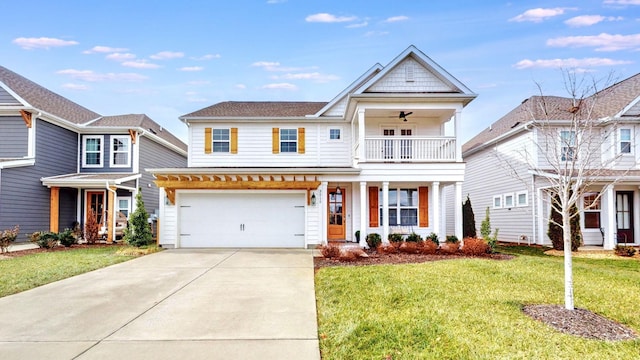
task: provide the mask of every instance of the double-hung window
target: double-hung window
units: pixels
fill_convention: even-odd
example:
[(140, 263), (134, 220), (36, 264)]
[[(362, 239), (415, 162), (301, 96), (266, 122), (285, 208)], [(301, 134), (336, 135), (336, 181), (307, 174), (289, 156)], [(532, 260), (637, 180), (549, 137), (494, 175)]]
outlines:
[(619, 130), (619, 144), (620, 153), (623, 154), (630, 154), (631, 152), (631, 129), (627, 128), (623, 128)]
[[(418, 189), (389, 189), (389, 226), (417, 226), (418, 222)], [(379, 191), (379, 201), (380, 209), (379, 213), (380, 221), (382, 224), (383, 205), (382, 194), (382, 190)]]
[(298, 150), (297, 146), (298, 138), (298, 129), (280, 129), (280, 152), (285, 153), (296, 153)]
[(576, 135), (575, 131), (562, 130), (560, 133), (560, 141), (561, 161), (575, 161), (577, 156), (576, 151)]
[(112, 136), (111, 139), (112, 144), (111, 151), (111, 160), (110, 165), (113, 167), (130, 167), (130, 145), (131, 141), (129, 136)]
[(103, 151), (102, 143), (103, 141), (103, 136), (83, 136), (83, 154), (82, 163), (83, 167), (102, 167), (103, 165), (102, 161)]
[(583, 199), (584, 226), (585, 229), (600, 229), (601, 210), (601, 206), (600, 199), (597, 192), (592, 192), (584, 194)]
[(228, 153), (230, 150), (230, 129), (217, 129), (212, 129), (213, 153)]

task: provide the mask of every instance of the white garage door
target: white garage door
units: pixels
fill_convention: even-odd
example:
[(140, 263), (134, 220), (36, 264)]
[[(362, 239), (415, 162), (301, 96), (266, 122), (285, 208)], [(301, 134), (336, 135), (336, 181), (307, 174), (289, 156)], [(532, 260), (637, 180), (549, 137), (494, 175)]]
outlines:
[(180, 194), (179, 202), (180, 220), (180, 247), (275, 247), (302, 248), (305, 244), (304, 230), (305, 226), (305, 194), (277, 193), (248, 193), (186, 193)]

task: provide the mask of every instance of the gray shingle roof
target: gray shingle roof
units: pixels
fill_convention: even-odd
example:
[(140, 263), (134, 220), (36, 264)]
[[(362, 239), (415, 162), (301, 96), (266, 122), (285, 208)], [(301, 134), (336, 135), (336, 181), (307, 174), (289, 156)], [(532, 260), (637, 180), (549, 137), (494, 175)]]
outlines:
[[(462, 146), (463, 153), (488, 143), (514, 129), (518, 126), (532, 120), (570, 120), (574, 116), (585, 119), (599, 119), (615, 116), (634, 100), (640, 97), (640, 73), (610, 86), (583, 100), (576, 113), (574, 107), (574, 99), (554, 96), (533, 96), (524, 100), (521, 104), (499, 119), (490, 126), (479, 133)], [(593, 106), (593, 113), (587, 116), (587, 110)]]
[(79, 124), (98, 118), (100, 115), (68, 99), (45, 88), (1, 66), (0, 67), (0, 81), (10, 88), (14, 92), (32, 106), (38, 109), (74, 123)]
[(182, 116), (179, 118), (208, 117), (301, 117), (314, 114), (325, 106), (328, 102), (242, 102), (229, 101), (218, 103), (213, 105)]
[(89, 125), (91, 127), (139, 127), (152, 133), (187, 152), (187, 145), (146, 115), (144, 114), (125, 114), (127, 115), (104, 116)]

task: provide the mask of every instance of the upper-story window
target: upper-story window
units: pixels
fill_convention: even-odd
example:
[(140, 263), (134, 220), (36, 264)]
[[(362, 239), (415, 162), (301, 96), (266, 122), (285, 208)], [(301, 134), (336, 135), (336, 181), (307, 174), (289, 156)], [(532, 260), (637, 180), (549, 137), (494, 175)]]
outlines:
[(627, 128), (623, 128), (619, 130), (619, 145), (620, 153), (623, 154), (630, 154), (631, 152), (631, 129)]
[(572, 161), (577, 159), (576, 148), (576, 135), (575, 131), (562, 130), (560, 133), (560, 151), (561, 151), (560, 155), (562, 161)]
[(103, 159), (103, 136), (98, 136), (88, 135), (83, 137), (83, 148), (82, 163), (83, 167), (103, 167), (102, 157)]
[(216, 129), (212, 129), (213, 147), (213, 153), (228, 153), (230, 150), (230, 129)]
[(130, 153), (131, 147), (131, 140), (129, 136), (112, 136), (111, 139), (112, 146), (111, 147), (111, 153), (110, 157), (111, 159), (110, 166), (115, 167), (131, 167), (131, 157)]
[(296, 129), (280, 129), (280, 152), (297, 152), (298, 130)]
[(341, 140), (341, 129), (339, 128), (332, 128), (330, 129), (329, 130), (329, 139), (332, 140)]

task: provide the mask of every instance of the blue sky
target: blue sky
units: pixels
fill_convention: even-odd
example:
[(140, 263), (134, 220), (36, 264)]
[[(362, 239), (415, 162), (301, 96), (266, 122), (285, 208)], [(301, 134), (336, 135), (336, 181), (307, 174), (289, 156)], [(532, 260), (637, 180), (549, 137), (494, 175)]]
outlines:
[(536, 83), (540, 83), (546, 94), (564, 96), (561, 69), (573, 69), (597, 79), (603, 78), (612, 72), (620, 80), (640, 72), (640, 0), (526, 1), (425, 1), (405, 0), (383, 1), (244, 0), (230, 1), (39, 1), (7, 1), (2, 7), (3, 19), (0, 23), (0, 64), (90, 109), (105, 115), (145, 113), (186, 141), (187, 128), (178, 120), (179, 116), (222, 101), (329, 101), (375, 63), (385, 65), (410, 45), (414, 45), (479, 95), (463, 112), (462, 140), (465, 141), (515, 107), (524, 99), (537, 93)]

